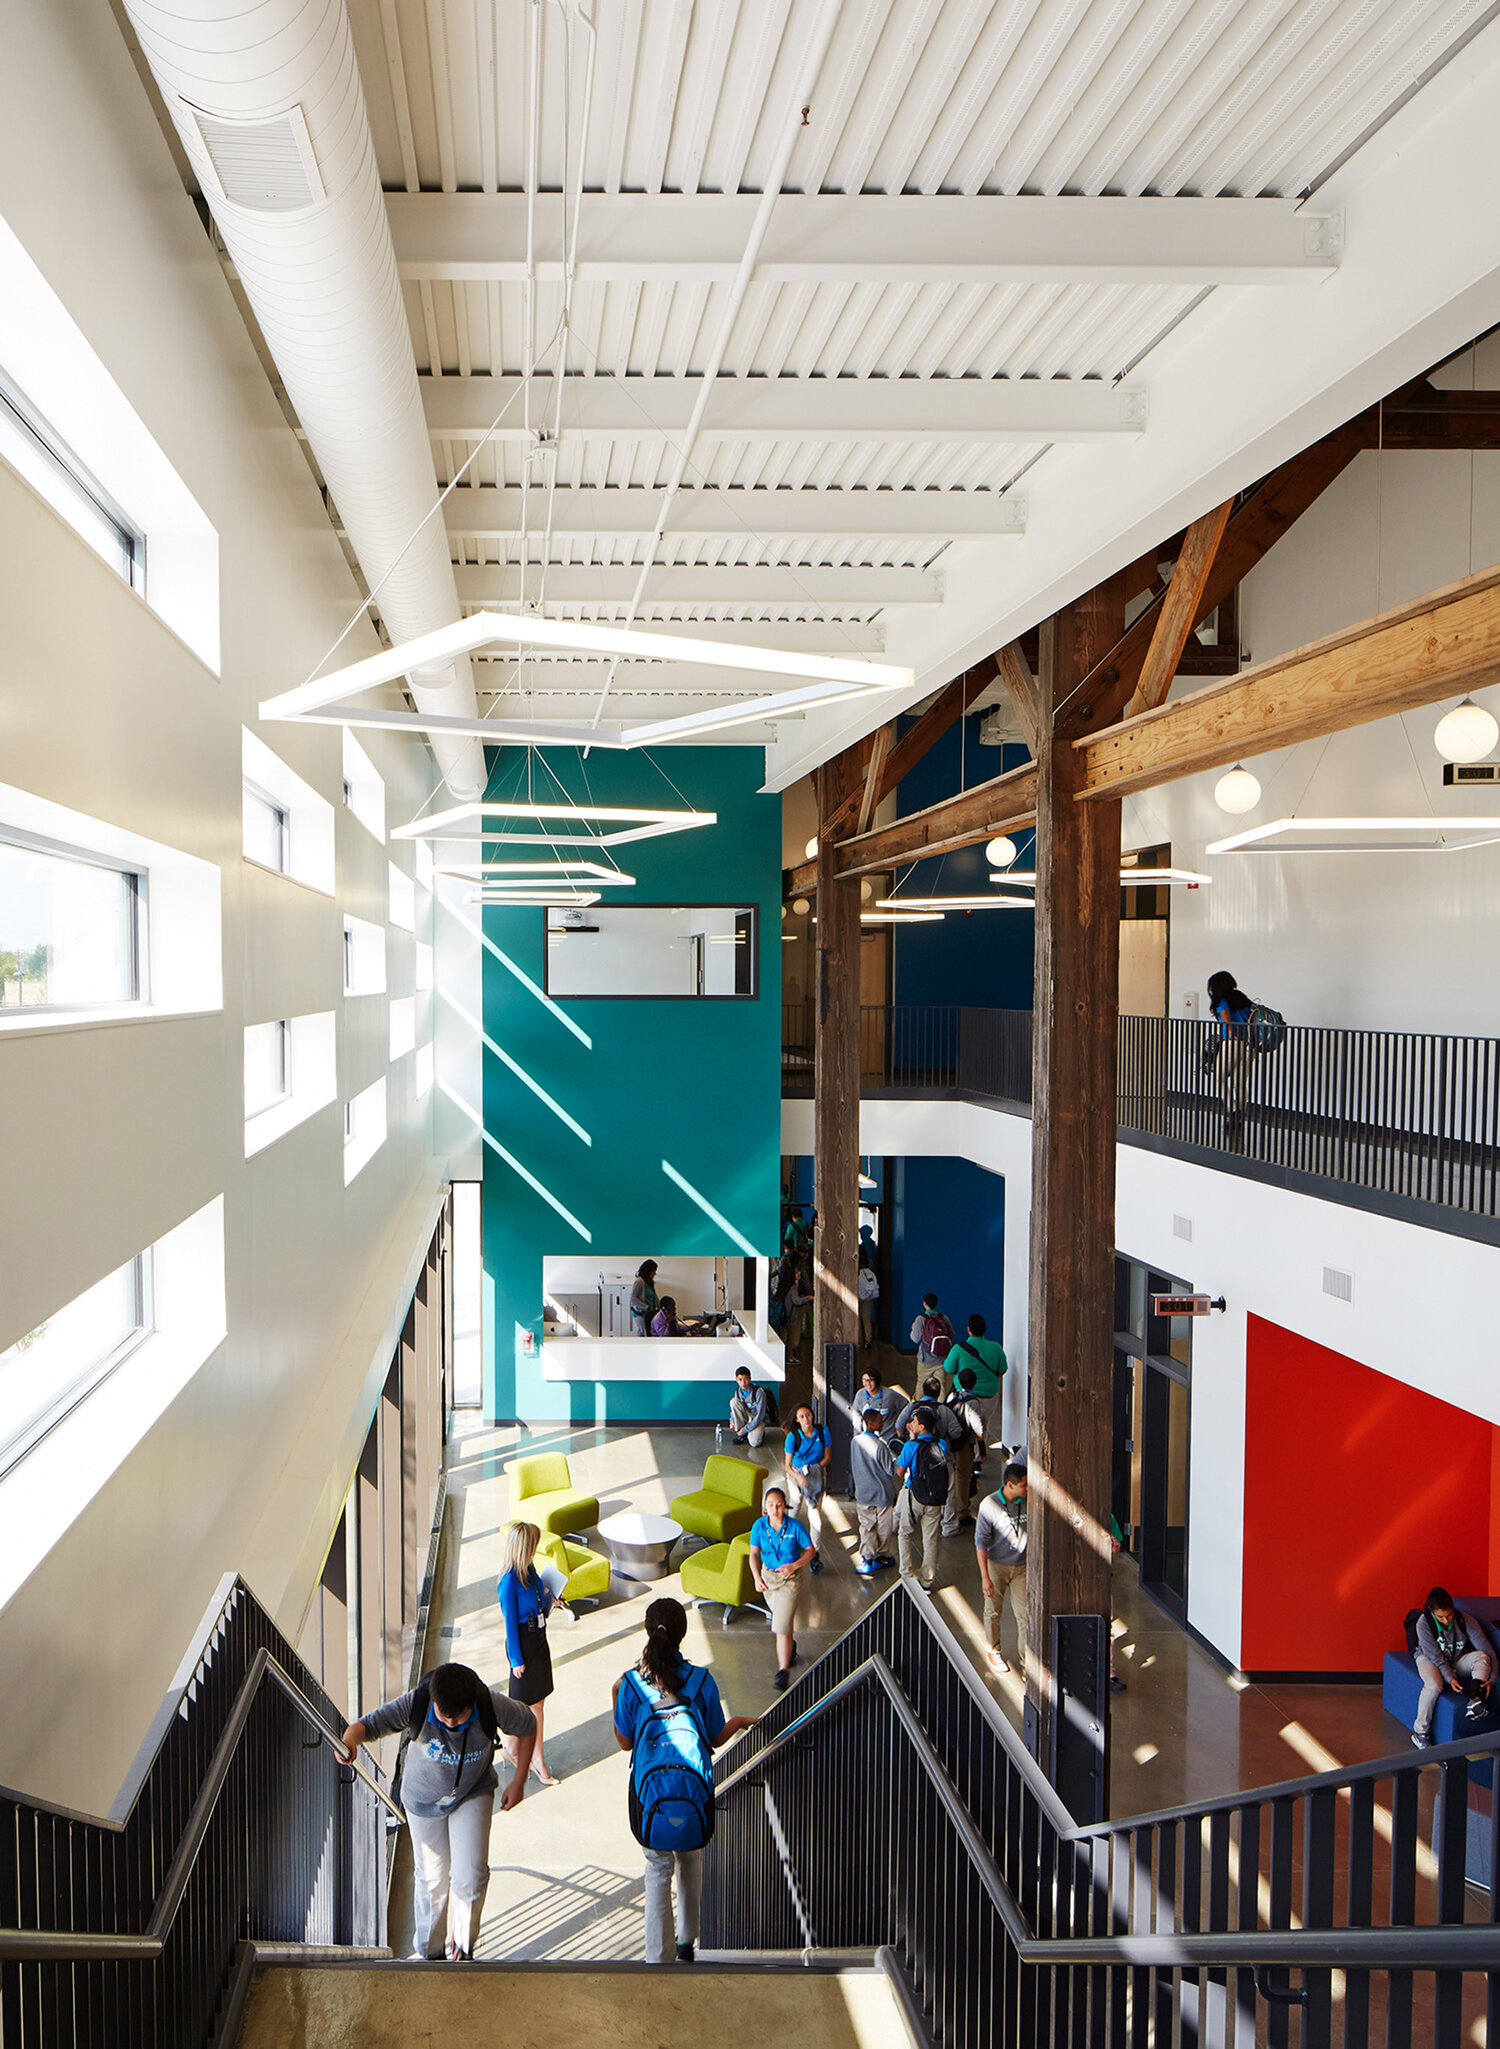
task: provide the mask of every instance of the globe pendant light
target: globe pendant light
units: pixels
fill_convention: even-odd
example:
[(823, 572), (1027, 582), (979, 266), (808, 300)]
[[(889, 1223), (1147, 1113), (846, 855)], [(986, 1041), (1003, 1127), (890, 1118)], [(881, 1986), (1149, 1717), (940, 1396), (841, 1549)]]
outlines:
[(1500, 725), (1489, 711), (1466, 698), (1439, 721), (1434, 733), (1435, 749), (1446, 762), (1457, 764), (1476, 763), (1492, 753), (1500, 739)]
[(1244, 814), (1253, 808), (1261, 799), (1261, 786), (1257, 778), (1241, 765), (1237, 764), (1217, 781), (1214, 790), (1215, 800), (1221, 810), (1232, 815)]
[(990, 840), (985, 849), (987, 859), (992, 866), (1002, 868), (1010, 867), (1017, 859), (1018, 849), (1016, 844), (1010, 837), (1003, 836)]

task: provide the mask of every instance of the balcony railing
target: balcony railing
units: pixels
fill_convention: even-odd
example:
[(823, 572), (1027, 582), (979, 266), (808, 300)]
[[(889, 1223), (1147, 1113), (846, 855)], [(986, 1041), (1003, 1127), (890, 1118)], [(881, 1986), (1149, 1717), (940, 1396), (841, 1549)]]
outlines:
[[(1500, 1039), (1291, 1026), (1279, 1048), (1255, 1051), (1244, 1076), (1242, 1103), (1225, 1092), (1226, 1061), (1218, 1026), (1186, 1018), (1123, 1016), (1119, 1022), (1117, 1123), (1121, 1132), (1220, 1152), (1248, 1161), (1489, 1219), (1500, 1215)], [(861, 1085), (864, 1092), (955, 1093), (1030, 1107), (1032, 1012), (940, 1006), (865, 1007), (861, 1013)], [(813, 1017), (810, 1002), (783, 1005), (783, 1093), (792, 1096), (812, 1093)]]

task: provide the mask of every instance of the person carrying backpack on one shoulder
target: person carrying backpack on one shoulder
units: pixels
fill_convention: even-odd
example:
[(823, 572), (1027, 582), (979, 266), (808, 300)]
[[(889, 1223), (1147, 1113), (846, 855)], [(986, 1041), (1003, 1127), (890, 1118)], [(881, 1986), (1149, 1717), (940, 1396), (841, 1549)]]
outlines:
[(1217, 1061), (1219, 1086), (1226, 1120), (1225, 1139), (1229, 1149), (1241, 1149), (1253, 1062), (1261, 1054), (1279, 1050), (1286, 1037), (1285, 1019), (1280, 1014), (1240, 990), (1231, 971), (1219, 971), (1209, 977), (1207, 984), (1210, 1014), (1219, 1024), (1218, 1036), (1210, 1034), (1203, 1053), (1203, 1070), (1209, 1074)]
[(942, 1381), (941, 1393), (946, 1394), (952, 1382), (947, 1357), (954, 1340), (953, 1326), (947, 1316), (939, 1311), (937, 1293), (930, 1292), (923, 1296), (922, 1308), (911, 1325), (910, 1338), (918, 1347), (918, 1370), (923, 1373), (937, 1370)]
[[(931, 1592), (936, 1574), (941, 1521), (950, 1483), (947, 1443), (935, 1434), (936, 1416), (933, 1408), (924, 1405), (913, 1412), (907, 1425), (909, 1441), (900, 1452), (897, 1463), (904, 1476), (896, 1513), (899, 1569), (902, 1578), (918, 1578), (925, 1589)], [(922, 1555), (920, 1567), (915, 1559), (919, 1545)]]
[[(489, 1834), (498, 1785), (494, 1757), (501, 1734), (516, 1738), (515, 1772), (497, 1802), (506, 1813), (523, 1798), (536, 1736), (536, 1720), (529, 1706), (488, 1685), (469, 1666), (449, 1662), (436, 1668), (416, 1689), (372, 1710), (344, 1730), (345, 1761), (351, 1763), (360, 1744), (407, 1732), (401, 1796), (410, 1831), (415, 1871), (415, 1956), (463, 1961), (471, 1958), (489, 1878)], [(452, 1885), (452, 1926), (445, 1950), (444, 1927)]]
[[(631, 1752), (629, 1809), (631, 1829), (645, 1856), (645, 1960), (650, 1964), (693, 1963), (699, 1923), (702, 1849), (713, 1834), (715, 1813), (712, 1752), (755, 1723), (755, 1716), (725, 1717), (716, 1683), (707, 1669), (690, 1664), (681, 1654), (688, 1618), (681, 1602), (665, 1596), (652, 1602), (645, 1613), (646, 1639), (639, 1662), (618, 1679), (612, 1693), (614, 1733), (621, 1749)], [(673, 1897), (675, 1879), (675, 1953)]]

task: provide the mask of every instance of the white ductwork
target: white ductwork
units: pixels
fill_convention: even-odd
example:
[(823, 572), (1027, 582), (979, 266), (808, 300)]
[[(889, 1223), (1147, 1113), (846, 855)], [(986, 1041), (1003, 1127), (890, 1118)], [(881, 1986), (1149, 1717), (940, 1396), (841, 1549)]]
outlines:
[[(437, 497), (432, 459), (345, 0), (125, 0), (125, 5), (363, 571), (393, 641), (400, 644), (455, 622), (461, 615), (444, 522), (439, 514), (416, 531)], [(473, 719), (478, 707), (470, 665), (465, 657), (409, 677), (419, 710)], [(434, 737), (433, 748), (448, 786), (458, 798), (481, 795), (486, 777), (481, 746)]]

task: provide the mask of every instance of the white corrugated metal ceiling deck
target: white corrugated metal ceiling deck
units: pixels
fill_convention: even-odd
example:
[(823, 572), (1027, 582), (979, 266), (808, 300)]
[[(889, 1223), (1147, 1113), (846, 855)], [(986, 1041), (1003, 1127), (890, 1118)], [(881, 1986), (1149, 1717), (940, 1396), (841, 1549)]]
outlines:
[[(1323, 218), (1319, 187), (1497, 12), (1472, 0), (845, 0), (718, 381), (637, 617), (782, 622), (785, 645), (810, 621), (852, 652), (876, 650), (898, 617), (925, 630), (940, 616), (955, 547), (977, 539), (1002, 552), (1039, 479), (1108, 438), (1151, 441), (1155, 363), (1242, 286), (1317, 295), (1340, 258), (1340, 220)], [(555, 615), (624, 619), (755, 207), (795, 102), (797, 74), (824, 0), (598, 0), (591, 104), (586, 22), (561, 0), (349, 0), (440, 483), (470, 464), (446, 511), (466, 604), (535, 602)], [(540, 715), (578, 716), (598, 694), (597, 663), (527, 664), (526, 699)], [(661, 711), (664, 675), (627, 668), (615, 679), (611, 714), (627, 716), (638, 683)], [(570, 315), (564, 324), (566, 222), (581, 177), (583, 193)], [(738, 687), (727, 675), (666, 692), (685, 709)], [(1021, 197), (1068, 206), (1038, 234), (1017, 226)], [(516, 688), (513, 663), (486, 663), (480, 691)], [(508, 401), (501, 432), (475, 455), (485, 428)]]

